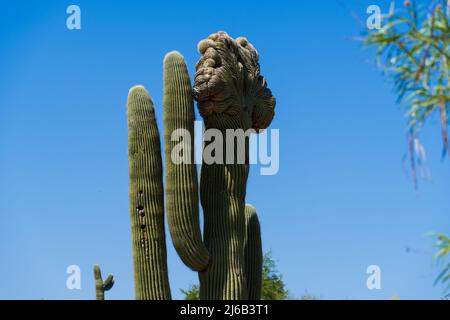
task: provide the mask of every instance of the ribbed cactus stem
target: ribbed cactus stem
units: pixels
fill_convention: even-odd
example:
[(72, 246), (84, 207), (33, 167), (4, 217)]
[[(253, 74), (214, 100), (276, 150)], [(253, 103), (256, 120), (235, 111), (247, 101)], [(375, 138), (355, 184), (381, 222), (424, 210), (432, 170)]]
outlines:
[(202, 241), (199, 219), (198, 186), (196, 165), (194, 161), (194, 120), (195, 116), (191, 83), (184, 59), (179, 53), (174, 51), (167, 54), (164, 60), (164, 130), (165, 152), (166, 203), (169, 228), (174, 246), (182, 261), (189, 267), (195, 271), (201, 271), (207, 268), (209, 255)]
[[(211, 300), (244, 300), (248, 299), (245, 277), (244, 262), (245, 218), (244, 210), (247, 178), (249, 171), (248, 165), (242, 164), (209, 164), (202, 163), (200, 189), (200, 196), (204, 214), (204, 238), (205, 244), (211, 256), (211, 261), (205, 272), (200, 273), (200, 299)], [(222, 132), (224, 137), (226, 132)]]
[(128, 113), (128, 143), (130, 187), (130, 214), (132, 233), (132, 240), (134, 267), (135, 292), (137, 300), (158, 300), (171, 298), (168, 276), (164, 220), (164, 199), (162, 177), (162, 165), (160, 139), (154, 111), (153, 103), (147, 91), (141, 86), (136, 86), (129, 91), (127, 107)]
[(100, 265), (94, 265), (94, 266), (93, 270), (94, 274), (96, 293), (96, 300), (104, 300), (105, 296), (105, 291), (109, 290), (113, 287), (114, 283), (114, 278), (112, 274), (109, 274), (105, 280), (102, 279), (101, 270), (99, 266)]
[(263, 259), (261, 235), (260, 225), (256, 210), (253, 206), (246, 204), (245, 209), (246, 231), (246, 237), (244, 245), (245, 263), (245, 271), (247, 284), (248, 300), (261, 300), (262, 282), (262, 275)]

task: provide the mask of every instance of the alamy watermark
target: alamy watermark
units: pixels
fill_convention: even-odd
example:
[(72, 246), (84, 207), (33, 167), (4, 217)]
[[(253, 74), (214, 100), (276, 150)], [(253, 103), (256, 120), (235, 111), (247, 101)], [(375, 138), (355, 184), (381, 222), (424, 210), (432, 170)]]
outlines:
[(367, 18), (366, 23), (366, 25), (369, 30), (374, 30), (374, 29), (378, 30), (381, 29), (382, 15), (380, 7), (377, 5), (369, 5), (367, 9), (366, 13), (371, 15)]
[(69, 265), (66, 270), (66, 274), (68, 274), (68, 276), (66, 280), (66, 288), (70, 290), (80, 290), (81, 288), (81, 268), (77, 265)]
[(369, 290), (372, 290), (377, 289), (377, 290), (381, 289), (381, 268), (377, 265), (371, 265), (367, 267), (366, 272), (369, 275), (366, 281), (366, 285)]
[(67, 7), (66, 12), (66, 13), (70, 15), (67, 17), (66, 24), (67, 29), (72, 30), (80, 30), (81, 28), (81, 10), (79, 6), (77, 5), (71, 5)]
[[(274, 175), (278, 173), (279, 169), (279, 129), (270, 129), (262, 130), (257, 135), (255, 130), (249, 129), (245, 131), (242, 129), (226, 129), (224, 132), (215, 128), (204, 129), (202, 121), (195, 121), (195, 138), (194, 145), (195, 150), (191, 150), (192, 140), (193, 138), (188, 130), (182, 128), (174, 130), (171, 135), (171, 141), (175, 143), (171, 152), (171, 161), (175, 164), (192, 164), (192, 158), (195, 164), (204, 163), (208, 165), (215, 164), (261, 164), (260, 175)], [(191, 152), (195, 152), (193, 157)]]

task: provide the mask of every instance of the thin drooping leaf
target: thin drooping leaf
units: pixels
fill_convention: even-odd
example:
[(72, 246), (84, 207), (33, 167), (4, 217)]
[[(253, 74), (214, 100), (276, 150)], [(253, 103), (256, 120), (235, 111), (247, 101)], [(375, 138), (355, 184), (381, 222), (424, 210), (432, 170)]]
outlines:
[(419, 161), (420, 155), (416, 154), (412, 141), (419, 138), (420, 130), (428, 119), (435, 114), (439, 115), (443, 145), (443, 156), (449, 153), (449, 146), (447, 129), (450, 104), (449, 62), (450, 48), (450, 25), (449, 12), (444, 12), (443, 7), (445, 1), (434, 0), (430, 5), (419, 5), (414, 1), (405, 1), (404, 7), (396, 7), (392, 0), (389, 13), (383, 16), (383, 24), (379, 30), (365, 30), (363, 41), (364, 45), (376, 48), (376, 59), (378, 67), (393, 81), (393, 87), (397, 95), (397, 103), (401, 104), (408, 109), (408, 132), (413, 132), (413, 138), (408, 140), (410, 156), (410, 166), (414, 186), (417, 186), (417, 169), (415, 164)]

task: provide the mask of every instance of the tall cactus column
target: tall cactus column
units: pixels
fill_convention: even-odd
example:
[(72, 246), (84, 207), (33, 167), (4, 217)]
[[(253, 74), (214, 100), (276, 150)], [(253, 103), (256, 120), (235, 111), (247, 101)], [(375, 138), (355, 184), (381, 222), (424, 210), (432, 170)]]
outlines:
[(129, 91), (127, 107), (128, 115), (128, 141), (130, 188), (130, 214), (132, 233), (132, 240), (136, 299), (155, 300), (171, 298), (168, 276), (164, 220), (164, 195), (162, 179), (162, 165), (160, 139), (154, 111), (153, 103), (147, 91), (141, 86), (136, 86)]
[(197, 168), (194, 162), (194, 109), (192, 89), (188, 72), (184, 59), (179, 53), (174, 51), (167, 54), (164, 60), (164, 129), (166, 176), (166, 203), (169, 228), (174, 246), (183, 262), (194, 271), (201, 271), (207, 268), (209, 260), (209, 255), (203, 243), (200, 229), (199, 216), (199, 205)]
[[(200, 187), (200, 197), (205, 217), (204, 228), (204, 242), (211, 256), (208, 268), (200, 274), (200, 299), (249, 299), (245, 269), (245, 252), (244, 244), (246, 240), (245, 202), (247, 178), (249, 173), (248, 156), (248, 136), (244, 136), (244, 140), (239, 150), (232, 142), (224, 138), (223, 162), (227, 159), (231, 152), (234, 152), (231, 163), (202, 163)], [(229, 130), (244, 131), (251, 129), (257, 132), (268, 127), (274, 116), (275, 99), (267, 86), (265, 79), (260, 75), (259, 58), (257, 51), (245, 38), (233, 39), (224, 32), (217, 32), (199, 43), (199, 51), (203, 55), (196, 67), (194, 94), (200, 113), (203, 117), (206, 129), (217, 129), (226, 137)], [(244, 152), (244, 162), (239, 162), (239, 153)]]

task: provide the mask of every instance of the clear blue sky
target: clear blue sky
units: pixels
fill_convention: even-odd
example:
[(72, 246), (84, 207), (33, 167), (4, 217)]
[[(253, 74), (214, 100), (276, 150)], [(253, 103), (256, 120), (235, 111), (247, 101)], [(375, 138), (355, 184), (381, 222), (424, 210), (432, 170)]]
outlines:
[[(261, 176), (256, 165), (253, 169), (248, 187), (248, 201), (258, 207), (262, 228), (264, 249), (271, 250), (288, 287), (296, 297), (306, 292), (328, 299), (387, 299), (394, 295), (404, 298), (442, 298), (442, 287), (432, 287), (438, 270), (432, 256), (434, 239), (426, 235), (430, 231), (450, 232), (449, 218), (450, 210), (449, 194), (450, 168), (448, 160), (441, 161), (441, 144), (438, 118), (432, 120), (423, 134), (433, 179), (420, 185), (416, 193), (402, 158), (406, 151), (404, 109), (397, 106), (390, 85), (368, 60), (374, 56), (350, 38), (360, 32), (360, 25), (335, 1), (264, 2), (228, 1), (223, 5), (209, 1), (198, 2), (92, 1), (3, 1), (1, 5), (0, 34), (0, 275), (0, 299), (94, 299), (92, 265), (99, 262), (104, 273), (113, 272), (117, 280), (107, 299), (129, 299), (134, 298), (128, 196), (127, 126), (125, 105), (128, 89), (135, 84), (144, 84), (153, 97), (162, 128), (162, 59), (168, 51), (177, 49), (185, 56), (191, 75), (199, 55), (196, 43), (215, 31), (224, 30), (234, 37), (245, 34), (260, 52), (262, 70), (277, 100), (277, 113), (271, 127), (280, 129), (280, 172), (274, 176)], [(197, 276), (181, 263), (168, 237), (170, 281), (174, 297), (181, 297), (179, 289), (197, 282)], [(69, 31), (66, 27), (66, 7), (71, 4), (80, 5), (82, 12), (82, 30)], [(66, 290), (66, 267), (73, 263), (82, 268), (82, 290)], [(380, 265), (382, 272), (382, 290), (366, 289), (366, 267), (372, 264)], [(388, 1), (341, 0), (363, 18), (368, 4), (379, 4), (383, 11), (388, 11)], [(406, 253), (406, 246), (414, 248), (414, 252)]]

